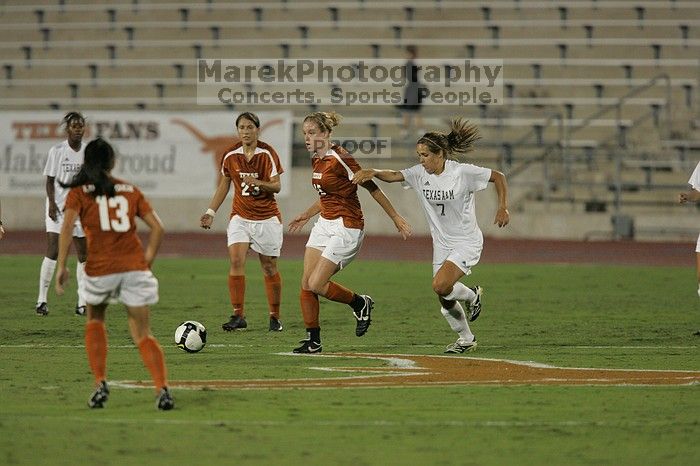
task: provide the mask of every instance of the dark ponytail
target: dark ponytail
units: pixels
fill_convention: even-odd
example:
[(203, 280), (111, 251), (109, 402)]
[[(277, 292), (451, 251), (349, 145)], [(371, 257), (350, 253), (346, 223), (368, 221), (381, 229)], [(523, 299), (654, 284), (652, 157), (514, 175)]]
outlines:
[(474, 142), (480, 138), (478, 127), (461, 118), (456, 118), (450, 121), (450, 133), (446, 134), (442, 132), (434, 131), (428, 132), (417, 141), (418, 144), (425, 144), (432, 153), (438, 153), (442, 152), (445, 158), (453, 158), (453, 154), (463, 154), (473, 150)]
[(110, 144), (100, 138), (98, 138), (88, 143), (85, 149), (84, 163), (80, 170), (68, 184), (60, 183), (65, 188), (93, 184), (95, 188), (91, 195), (96, 196), (104, 195), (111, 197), (115, 195), (114, 184), (110, 178), (109, 173), (114, 166), (115, 154), (113, 149)]

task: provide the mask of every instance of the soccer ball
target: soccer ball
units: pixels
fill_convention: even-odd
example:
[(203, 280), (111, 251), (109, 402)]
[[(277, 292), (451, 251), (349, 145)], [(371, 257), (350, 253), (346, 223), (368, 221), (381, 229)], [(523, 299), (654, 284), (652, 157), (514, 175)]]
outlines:
[(175, 335), (175, 342), (178, 347), (189, 353), (195, 353), (200, 351), (205, 346), (207, 333), (206, 328), (201, 323), (194, 321), (185, 321), (176, 328)]

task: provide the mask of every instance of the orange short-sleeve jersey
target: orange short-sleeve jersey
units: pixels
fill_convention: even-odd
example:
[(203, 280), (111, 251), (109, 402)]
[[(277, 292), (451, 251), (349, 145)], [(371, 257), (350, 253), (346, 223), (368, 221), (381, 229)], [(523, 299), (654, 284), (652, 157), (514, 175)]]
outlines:
[(264, 220), (276, 216), (281, 220), (281, 215), (273, 193), (262, 191), (258, 188), (254, 188), (241, 181), (246, 176), (251, 176), (262, 181), (269, 181), (273, 177), (279, 175), (284, 171), (281, 165), (278, 155), (272, 146), (261, 141), (258, 141), (254, 154), (250, 161), (246, 160), (243, 150), (243, 146), (240, 142), (229, 149), (224, 155), (221, 168), (222, 175), (230, 178), (234, 188), (231, 217), (236, 215), (249, 220)]
[(149, 266), (145, 261), (142, 243), (136, 233), (136, 217), (142, 218), (152, 211), (151, 205), (136, 186), (120, 180), (113, 179), (115, 186), (115, 197), (99, 196), (95, 197), (91, 194), (94, 190), (94, 185), (85, 185), (71, 188), (66, 199), (65, 210), (71, 209), (77, 212), (87, 239), (87, 261), (85, 267), (86, 274), (90, 276), (98, 276), (130, 271), (148, 270)]
[(357, 193), (357, 186), (351, 182), (354, 173), (362, 168), (349, 153), (340, 146), (335, 145), (323, 156), (313, 156), (312, 161), (313, 172), (312, 177), (312, 185), (319, 192), (321, 208), (320, 214), (323, 218), (331, 220), (341, 217), (346, 228), (364, 229), (364, 219), (359, 199)]

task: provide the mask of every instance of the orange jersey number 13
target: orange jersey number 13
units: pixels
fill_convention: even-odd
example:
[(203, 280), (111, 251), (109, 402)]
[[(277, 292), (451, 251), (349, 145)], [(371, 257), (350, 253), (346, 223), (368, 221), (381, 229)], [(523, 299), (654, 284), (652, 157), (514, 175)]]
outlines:
[[(119, 195), (108, 198), (104, 195), (95, 197), (99, 207), (100, 226), (102, 231), (127, 232), (131, 227), (128, 215), (129, 209), (129, 204), (127, 199), (123, 196)], [(114, 211), (116, 218), (110, 218), (110, 209), (115, 209)]]

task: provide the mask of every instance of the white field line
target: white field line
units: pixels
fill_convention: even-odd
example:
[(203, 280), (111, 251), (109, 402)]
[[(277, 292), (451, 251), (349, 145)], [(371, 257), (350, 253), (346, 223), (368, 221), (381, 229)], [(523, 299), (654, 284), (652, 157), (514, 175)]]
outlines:
[[(517, 348), (546, 348), (571, 349), (631, 349), (644, 350), (651, 349), (655, 350), (674, 349), (699, 349), (698, 345), (674, 346), (662, 346), (658, 345), (648, 346), (628, 346), (606, 345), (595, 346), (587, 345), (574, 345), (570, 346), (558, 345), (518, 345)], [(35, 343), (33, 344), (0, 344), (0, 349), (5, 348), (82, 348), (86, 346), (82, 344), (72, 345)], [(257, 344), (207, 344), (205, 348), (247, 348), (260, 347)], [(353, 348), (392, 348), (405, 347), (405, 345), (383, 344), (375, 344), (369, 345), (357, 344), (353, 344)], [(509, 346), (501, 345), (485, 345), (479, 344), (479, 348), (502, 349), (510, 348)], [(127, 345), (109, 345), (109, 348), (135, 348), (135, 344)], [(412, 347), (421, 348), (435, 348), (441, 345), (411, 345)]]
[[(499, 428), (508, 427), (525, 428), (542, 427), (546, 428), (555, 427), (610, 427), (653, 426), (658, 427), (671, 426), (676, 427), (685, 425), (694, 427), (696, 423), (680, 423), (673, 421), (653, 420), (645, 419), (636, 421), (628, 420), (615, 422), (567, 420), (561, 421), (512, 421), (490, 420), (473, 421), (463, 420), (428, 421), (404, 420), (399, 421), (387, 420), (350, 421), (340, 420), (310, 420), (306, 422), (297, 420), (284, 421), (272, 420), (238, 420), (228, 418), (224, 419), (212, 420), (150, 418), (124, 418), (102, 417), (102, 412), (97, 415), (91, 411), (91, 415), (82, 416), (48, 416), (17, 414), (5, 415), (1, 418), (9, 423), (16, 422), (57, 421), (62, 423), (67, 422), (96, 424), (127, 424), (140, 425), (144, 424), (165, 425), (194, 425), (203, 426), (280, 427), (304, 425), (318, 427), (394, 427), (398, 428), (411, 427), (470, 427)], [(154, 416), (160, 414), (154, 412)]]

